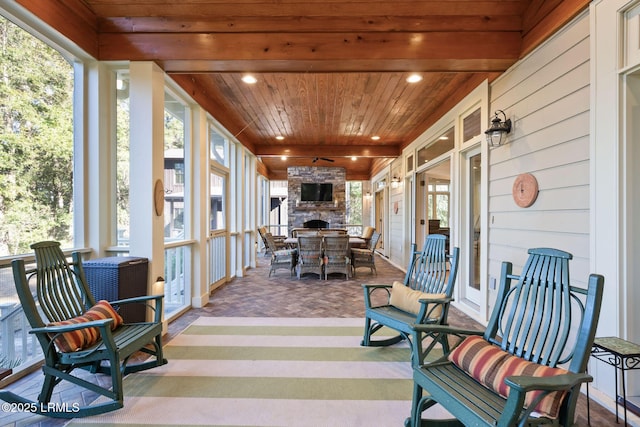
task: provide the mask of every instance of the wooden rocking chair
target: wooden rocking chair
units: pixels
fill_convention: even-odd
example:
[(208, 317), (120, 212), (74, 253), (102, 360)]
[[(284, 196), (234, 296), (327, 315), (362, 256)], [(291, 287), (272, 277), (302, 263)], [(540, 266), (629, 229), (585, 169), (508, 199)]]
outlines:
[[(574, 426), (576, 406), (581, 384), (592, 380), (586, 370), (598, 322), (603, 292), (604, 280), (601, 275), (590, 274), (587, 290), (570, 285), (568, 263), (572, 254), (554, 249), (539, 248), (529, 250), (529, 257), (520, 276), (513, 275), (511, 262), (503, 262), (500, 287), (490, 320), (485, 331), (471, 331), (440, 325), (415, 325), (415, 334), (412, 342), (419, 361), (414, 367), (414, 391), (411, 417), (404, 423), (414, 427), (427, 425), (470, 426)], [(456, 345), (450, 352), (447, 348), (443, 357), (433, 362), (424, 362), (433, 340), (443, 342), (450, 341)], [(446, 420), (428, 420), (422, 418), (422, 412), (436, 404), (440, 404), (456, 419)], [(423, 351), (423, 343), (427, 344), (427, 351)]]
[[(21, 403), (33, 412), (56, 418), (73, 418), (94, 415), (118, 409), (123, 406), (123, 376), (129, 373), (144, 370), (165, 364), (161, 342), (162, 328), (161, 320), (163, 295), (131, 298), (107, 303), (103, 301), (96, 303), (90, 291), (84, 275), (80, 252), (72, 253), (73, 262), (69, 264), (58, 242), (41, 242), (32, 245), (36, 259), (36, 269), (26, 271), (23, 260), (13, 260), (12, 265), (17, 293), (28, 321), (42, 348), (44, 359), (43, 373), (45, 378), (37, 403), (7, 390), (0, 390), (0, 399), (13, 403)], [(54, 388), (63, 380), (71, 382), (103, 396), (109, 400), (100, 399), (96, 403), (67, 410), (61, 405), (50, 404)], [(130, 303), (143, 304), (155, 311), (154, 321), (148, 322), (117, 325), (123, 320), (110, 305), (118, 307)], [(112, 381), (112, 389), (108, 389), (71, 374), (77, 368), (83, 368), (91, 372), (109, 374)], [(128, 363), (131, 357), (138, 351), (155, 356), (151, 359), (133, 364)], [(36, 293), (31, 294), (30, 279), (36, 277)], [(59, 406), (59, 412), (50, 410)]]

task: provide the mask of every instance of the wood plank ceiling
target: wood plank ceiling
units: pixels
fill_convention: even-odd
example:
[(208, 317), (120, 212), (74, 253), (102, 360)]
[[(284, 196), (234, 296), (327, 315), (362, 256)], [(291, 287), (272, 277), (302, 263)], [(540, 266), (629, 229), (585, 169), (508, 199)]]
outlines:
[[(204, 0), (62, 0), (54, 2), (16, 0), (99, 60), (155, 61), (229, 131), (262, 160), (261, 171), (271, 179), (285, 179), (287, 165), (314, 165), (346, 167), (348, 179), (368, 179), (482, 81), (491, 81), (588, 6), (589, 0)], [(424, 78), (416, 84), (407, 84), (406, 77), (415, 71)], [(240, 79), (249, 72), (258, 80), (250, 86)]]

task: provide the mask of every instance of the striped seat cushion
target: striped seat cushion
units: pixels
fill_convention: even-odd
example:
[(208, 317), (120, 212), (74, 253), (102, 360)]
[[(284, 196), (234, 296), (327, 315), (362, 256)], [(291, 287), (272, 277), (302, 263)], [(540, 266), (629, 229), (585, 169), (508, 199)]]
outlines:
[[(56, 334), (50, 334), (57, 348), (62, 352), (73, 352), (81, 350), (90, 346), (97, 342), (100, 336), (99, 328), (92, 327)], [(106, 300), (101, 300), (83, 314), (83, 315), (62, 321), (49, 323), (48, 326), (58, 326), (79, 324), (97, 320), (112, 318), (111, 330), (115, 330), (119, 326), (123, 324), (123, 319)]]
[[(491, 344), (479, 336), (469, 336), (449, 354), (448, 359), (484, 386), (507, 399), (509, 392), (509, 386), (505, 383), (505, 379), (510, 376), (526, 376), (543, 377), (565, 374), (569, 372), (560, 368), (553, 368), (527, 361), (502, 350), (497, 346)], [(534, 410), (543, 416), (553, 419), (557, 418), (561, 403), (567, 391), (558, 391), (547, 394), (537, 405)], [(524, 405), (528, 408), (536, 398), (540, 395), (543, 391), (534, 391), (527, 393)]]

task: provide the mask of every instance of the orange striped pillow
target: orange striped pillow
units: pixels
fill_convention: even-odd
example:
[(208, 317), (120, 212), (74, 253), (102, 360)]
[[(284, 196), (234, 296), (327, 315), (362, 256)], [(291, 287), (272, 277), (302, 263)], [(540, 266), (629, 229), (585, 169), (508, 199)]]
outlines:
[(104, 300), (100, 300), (83, 315), (91, 320), (98, 320), (112, 318), (111, 330), (114, 330), (118, 327), (123, 324), (123, 318), (113, 308), (108, 301)]
[[(81, 350), (90, 346), (97, 342), (100, 336), (99, 328), (92, 327), (67, 332), (60, 334), (49, 334), (53, 338), (56, 346), (61, 352), (73, 352)], [(83, 315), (63, 321), (50, 323), (48, 326), (55, 326), (70, 325), (89, 322), (89, 321), (113, 318), (111, 329), (114, 330), (123, 323), (123, 319), (106, 300), (101, 300), (88, 310)]]
[[(469, 336), (449, 354), (448, 358), (457, 366), (466, 372), (484, 386), (507, 399), (509, 392), (509, 387), (505, 382), (506, 377), (521, 375), (543, 377), (565, 374), (569, 372), (560, 368), (553, 368), (531, 362), (510, 354), (491, 344), (479, 336)], [(534, 410), (542, 415), (553, 419), (557, 418), (561, 403), (567, 391), (558, 391), (547, 394), (536, 406)], [(529, 407), (542, 391), (527, 392), (525, 399), (525, 407)]]

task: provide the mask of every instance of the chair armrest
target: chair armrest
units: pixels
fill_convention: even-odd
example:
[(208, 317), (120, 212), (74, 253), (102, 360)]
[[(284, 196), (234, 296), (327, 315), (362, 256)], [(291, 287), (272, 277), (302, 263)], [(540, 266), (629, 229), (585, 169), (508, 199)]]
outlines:
[[(133, 297), (119, 300), (111, 301), (110, 304), (124, 305), (134, 303), (142, 303), (154, 311), (154, 318), (153, 322), (157, 323), (161, 322), (162, 318), (163, 310), (163, 303), (164, 295), (148, 295), (146, 296)], [(155, 301), (155, 304), (148, 304), (149, 301)]]
[(362, 284), (364, 294), (365, 310), (372, 307), (371, 295), (377, 290), (382, 289), (386, 292), (387, 296), (387, 304), (390, 297), (392, 285), (386, 284)]
[(152, 300), (158, 300), (164, 298), (164, 295), (148, 295), (144, 296), (134, 297), (122, 299), (120, 300), (110, 301), (110, 304), (120, 304), (137, 303), (144, 302)]
[(113, 323), (112, 317), (107, 319), (94, 320), (85, 322), (66, 325), (48, 326), (40, 327), (31, 329), (28, 333), (39, 334), (57, 334), (93, 327), (99, 328)]
[[(421, 303), (420, 309), (415, 322), (421, 324), (428, 323), (446, 324), (446, 318), (448, 310), (448, 304), (455, 299), (451, 297), (444, 297), (442, 298), (422, 298), (417, 301)], [(442, 309), (437, 321), (432, 320), (436, 317), (433, 316), (434, 311), (439, 307)]]
[(55, 335), (49, 339), (49, 349), (53, 349), (55, 338), (62, 333), (89, 328), (98, 328), (100, 334), (100, 338), (103, 344), (111, 351), (116, 351), (116, 347), (111, 328), (111, 324), (115, 321), (111, 318), (105, 318), (107, 319), (102, 319), (68, 325), (48, 326), (37, 328), (32, 328), (29, 332), (37, 335), (41, 335), (43, 334), (48, 336)]
[(444, 333), (459, 336), (479, 335), (483, 335), (485, 331), (476, 330), (472, 330), (446, 325), (415, 324), (411, 325), (414, 332), (421, 334), (427, 334), (436, 333), (440, 334)]
[(455, 300), (451, 297), (444, 297), (442, 298), (422, 298), (418, 300), (418, 301), (424, 305), (426, 305), (432, 303), (437, 303), (441, 304), (448, 303)]
[(574, 373), (570, 372), (566, 374), (545, 377), (527, 376), (510, 376), (505, 379), (505, 383), (511, 387), (511, 390), (516, 390), (526, 392), (535, 390), (554, 391), (568, 390), (584, 382), (591, 382), (593, 377), (585, 373)]
[[(412, 366), (417, 367), (425, 364), (426, 358), (431, 351), (438, 343), (442, 344), (443, 350), (443, 356), (438, 360), (445, 360), (450, 352), (462, 342), (465, 337), (472, 335), (477, 335), (482, 336), (485, 331), (472, 330), (464, 329), (447, 325), (422, 323), (410, 325), (413, 330), (411, 343), (412, 347)], [(458, 339), (452, 345), (450, 337)]]
[[(560, 375), (544, 377), (528, 376), (510, 376), (505, 379), (505, 383), (510, 386), (509, 395), (503, 413), (501, 421), (510, 425), (515, 425), (518, 420), (518, 425), (522, 425), (535, 409), (539, 402), (551, 392), (560, 391), (568, 391), (584, 382), (591, 382), (593, 378), (589, 375), (585, 373), (570, 373)], [(543, 391), (529, 406), (525, 412), (521, 411), (524, 405), (526, 393), (532, 391)], [(520, 420), (516, 419), (520, 414)]]
[(374, 252), (372, 250), (368, 249), (356, 248), (352, 248), (351, 251), (352, 254), (369, 255), (370, 255)]
[(392, 288), (392, 285), (386, 284), (362, 284), (361, 286), (364, 288)]

